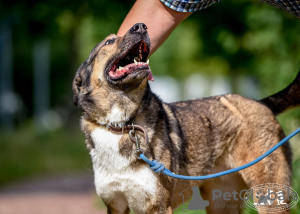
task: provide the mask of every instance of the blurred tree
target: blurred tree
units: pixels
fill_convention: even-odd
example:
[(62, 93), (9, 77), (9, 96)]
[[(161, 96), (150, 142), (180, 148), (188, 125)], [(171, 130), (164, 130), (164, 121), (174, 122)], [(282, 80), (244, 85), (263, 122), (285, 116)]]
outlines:
[[(75, 72), (81, 61), (88, 57), (90, 51), (104, 36), (116, 31), (126, 13), (130, 8), (133, 2), (116, 1), (112, 2), (108, 1), (86, 1), (50, 0), (45, 0), (41, 1), (0, 1), (0, 22), (8, 21), (13, 24), (13, 38), (14, 84), (17, 91), (23, 98), (29, 110), (29, 116), (32, 116), (33, 106), (33, 66), (32, 51), (35, 41), (40, 40), (49, 39), (51, 46), (50, 66), (51, 84), (51, 106), (54, 107), (63, 99), (65, 95), (71, 95), (71, 82)], [(84, 51), (85, 58), (82, 57)]]

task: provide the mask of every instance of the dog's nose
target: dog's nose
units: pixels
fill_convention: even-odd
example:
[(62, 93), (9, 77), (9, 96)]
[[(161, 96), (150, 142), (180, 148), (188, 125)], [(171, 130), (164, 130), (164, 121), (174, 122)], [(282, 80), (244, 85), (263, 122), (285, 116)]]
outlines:
[(131, 33), (135, 33), (144, 34), (147, 32), (147, 26), (143, 23), (138, 23), (134, 25), (130, 30)]

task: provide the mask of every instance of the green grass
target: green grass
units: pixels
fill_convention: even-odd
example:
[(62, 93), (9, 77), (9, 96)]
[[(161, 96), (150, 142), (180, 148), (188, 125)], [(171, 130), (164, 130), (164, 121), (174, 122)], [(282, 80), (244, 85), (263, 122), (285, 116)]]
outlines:
[(188, 203), (184, 203), (186, 204), (182, 205), (174, 211), (174, 214), (184, 214), (182, 213), (187, 214), (187, 213), (190, 214), (203, 214), (207, 213), (203, 210), (187, 210)]

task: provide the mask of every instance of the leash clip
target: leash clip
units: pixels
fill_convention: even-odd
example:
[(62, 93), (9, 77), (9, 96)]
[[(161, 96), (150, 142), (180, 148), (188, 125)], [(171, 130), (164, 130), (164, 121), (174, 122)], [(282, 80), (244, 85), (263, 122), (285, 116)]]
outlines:
[(131, 130), (129, 133), (129, 136), (132, 141), (136, 143), (136, 149), (139, 150), (140, 148), (139, 138), (138, 137), (134, 130), (135, 129)]
[(139, 138), (138, 137), (136, 133), (134, 128), (134, 124), (132, 124), (132, 129), (129, 133), (129, 136), (132, 141), (135, 142), (136, 146), (136, 148), (135, 152), (134, 152), (137, 159), (142, 159), (138, 156), (141, 154), (144, 154), (144, 150), (140, 148)]

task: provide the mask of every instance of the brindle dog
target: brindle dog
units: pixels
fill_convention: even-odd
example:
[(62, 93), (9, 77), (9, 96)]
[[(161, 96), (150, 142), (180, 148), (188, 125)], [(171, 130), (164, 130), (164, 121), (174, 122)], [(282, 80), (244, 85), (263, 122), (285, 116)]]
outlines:
[[(143, 127), (148, 133), (148, 145), (143, 142), (144, 135), (136, 130), (146, 157), (160, 161), (169, 169), (176, 174), (195, 176), (205, 175), (233, 168), (248, 163), (267, 151), (284, 137), (283, 131), (275, 116), (288, 108), (296, 106), (300, 103), (300, 75), (283, 91), (259, 101), (232, 94), (172, 103), (164, 103), (152, 92), (147, 81), (153, 79), (147, 60), (150, 48), (150, 42), (146, 26), (140, 23), (135, 25), (122, 37), (110, 35), (95, 47), (86, 61), (81, 65), (76, 74), (73, 82), (74, 102), (82, 111), (81, 126), (86, 138), (86, 143), (92, 158), (95, 177), (95, 184), (97, 193), (107, 206), (108, 213), (129, 213), (131, 208), (135, 213), (159, 214), (172, 213), (182, 202), (181, 192), (186, 189), (185, 195), (192, 195), (192, 189), (187, 187), (199, 186), (203, 200), (210, 200), (210, 206), (206, 207), (207, 213), (240, 213), (242, 200), (223, 200), (223, 198), (213, 200), (212, 196), (213, 190), (221, 190), (223, 193), (247, 189), (255, 185), (267, 183), (277, 183), (290, 186), (292, 170), (290, 145), (286, 143), (270, 155), (258, 163), (248, 168), (238, 172), (217, 178), (201, 181), (189, 181), (171, 178), (161, 173), (154, 173), (147, 164), (135, 156), (136, 145), (131, 141), (127, 130), (120, 131), (133, 123)], [(226, 209), (216, 204), (229, 205), (236, 208)]]

